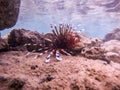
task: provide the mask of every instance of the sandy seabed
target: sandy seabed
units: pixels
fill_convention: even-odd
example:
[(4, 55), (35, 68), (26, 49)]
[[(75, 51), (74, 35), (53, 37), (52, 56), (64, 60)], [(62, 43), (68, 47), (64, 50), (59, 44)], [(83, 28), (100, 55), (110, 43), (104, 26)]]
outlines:
[(108, 64), (104, 61), (100, 60), (97, 59), (97, 60), (88, 59), (80, 56), (66, 56), (62, 55), (63, 59), (62, 61), (58, 61), (53, 57), (51, 57), (51, 62), (49, 63), (45, 63), (45, 58), (47, 54), (45, 54), (42, 56), (36, 59), (33, 57), (39, 53), (31, 53), (26, 59), (25, 54), (27, 52), (17, 51), (7, 51), (9, 52), (4, 52), (0, 53), (0, 90), (120, 90), (120, 64), (118, 63), (110, 62), (112, 63)]

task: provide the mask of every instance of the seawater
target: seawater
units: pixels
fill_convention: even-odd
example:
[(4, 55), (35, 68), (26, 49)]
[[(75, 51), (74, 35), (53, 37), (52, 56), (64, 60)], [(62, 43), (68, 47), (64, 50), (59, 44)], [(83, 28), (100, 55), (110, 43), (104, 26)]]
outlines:
[(17, 29), (22, 28), (29, 30), (37, 31), (41, 33), (44, 33), (51, 32), (50, 25), (50, 24), (59, 25), (60, 23), (67, 24), (72, 24), (73, 28), (90, 37), (95, 37), (104, 38), (105, 34), (112, 30), (112, 29), (120, 27), (120, 0), (21, 0), (20, 14), (19, 15), (18, 20), (15, 26), (11, 28), (3, 30), (2, 33), (2, 35), (4, 35), (8, 33), (13, 29)]

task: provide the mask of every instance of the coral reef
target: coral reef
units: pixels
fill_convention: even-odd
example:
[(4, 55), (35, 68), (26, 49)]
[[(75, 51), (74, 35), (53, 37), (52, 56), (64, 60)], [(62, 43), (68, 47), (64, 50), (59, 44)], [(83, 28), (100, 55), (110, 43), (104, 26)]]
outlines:
[[(29, 57), (31, 51), (32, 52), (39, 52), (38, 55), (34, 56), (34, 59), (37, 58), (42, 55), (46, 52), (50, 52), (46, 58), (47, 58), (49, 62), (51, 55), (53, 55), (54, 54), (58, 60), (59, 59), (61, 59), (60, 54), (61, 53), (68, 55), (79, 55), (83, 56), (87, 58), (96, 59), (100, 59), (106, 61), (108, 62), (106, 63), (110, 63), (110, 61), (120, 62), (119, 61), (120, 56), (119, 51), (119, 41), (112, 40), (107, 42), (104, 42), (100, 39), (98, 38), (89, 38), (73, 30), (71, 26), (64, 25), (60, 25), (58, 28), (55, 26), (51, 26), (52, 28), (52, 32), (50, 33), (45, 34), (41, 34), (35, 31), (33, 31), (22, 29), (16, 29), (12, 30), (6, 39), (8, 39), (9, 49), (12, 50), (21, 51), (28, 51), (28, 53), (26, 53), (26, 57)], [(60, 57), (58, 58), (57, 57), (58, 55)], [(117, 30), (113, 31), (114, 32)], [(119, 31), (118, 29), (117, 31)], [(105, 39), (103, 40), (105, 41)], [(115, 34), (116, 36), (116, 33)]]
[(120, 42), (120, 28), (116, 28), (111, 31), (106, 35), (105, 36), (104, 40), (105, 42), (111, 40), (116, 39), (114, 40), (119, 40)]
[[(6, 50), (1, 48), (0, 57), (0, 90), (55, 90), (120, 90), (120, 41), (118, 40), (112, 40), (104, 42), (101, 39), (97, 38), (89, 38), (79, 33), (75, 32), (73, 31), (75, 30), (69, 30), (65, 28), (65, 31), (62, 31), (60, 26), (58, 30), (58, 28), (54, 27), (53, 31), (50, 33), (44, 34), (40, 34), (40, 33), (28, 30), (22, 29), (13, 30), (6, 36), (4, 38), (5, 41), (1, 41), (1, 46), (3, 47), (7, 47), (10, 49), (6, 52), (3, 51)], [(60, 62), (56, 61), (56, 58), (51, 57), (51, 62), (47, 64), (45, 62), (46, 57), (50, 56), (50, 55), (49, 51), (53, 53), (58, 58), (57, 56), (61, 49), (67, 50), (65, 51), (69, 53), (72, 54), (67, 56), (65, 55), (61, 55), (64, 60)], [(77, 52), (73, 55), (77, 55), (75, 56), (71, 56), (74, 54), (70, 52)], [(56, 54), (55, 52), (54, 50), (56, 50)], [(28, 54), (26, 57), (26, 53)], [(35, 58), (38, 57), (40, 58)]]
[(105, 59), (106, 59), (110, 61), (119, 62), (120, 64), (120, 41), (116, 40), (113, 39), (113, 40), (108, 41), (103, 43), (101, 46), (106, 52), (105, 54), (104, 52)]

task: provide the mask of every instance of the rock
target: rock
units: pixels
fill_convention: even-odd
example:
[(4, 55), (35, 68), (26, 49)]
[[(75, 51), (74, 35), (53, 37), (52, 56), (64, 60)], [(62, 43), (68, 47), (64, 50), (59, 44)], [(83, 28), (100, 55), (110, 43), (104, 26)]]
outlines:
[(100, 47), (96, 47), (94, 46), (90, 48), (88, 48), (86, 47), (82, 49), (81, 54), (86, 57), (88, 58), (97, 59), (103, 59), (103, 58), (105, 51), (105, 50)]
[(103, 55), (105, 55), (105, 59), (110, 61), (114, 61), (115, 62), (120, 63), (120, 54), (112, 52), (108, 52)]
[(11, 48), (11, 50), (24, 51), (26, 50), (31, 51), (39, 51), (39, 49), (41, 49), (46, 44), (45, 40), (46, 41), (44, 38), (44, 35), (37, 32), (38, 31), (33, 31), (22, 29), (15, 29), (11, 31), (8, 37), (8, 43)]
[(7, 76), (9, 75), (3, 74), (1, 75), (0, 76), (0, 90), (21, 90), (24, 86), (26, 82), (25, 81), (23, 78), (16, 78), (9, 76), (11, 77)]
[(84, 38), (83, 37), (82, 42), (84, 42), (85, 46), (82, 50), (81, 53), (82, 55), (88, 58), (97, 59), (103, 59), (103, 54), (104, 56), (105, 50), (104, 49), (100, 47), (102, 42), (102, 40), (98, 38), (86, 38), (88, 37)]
[[(15, 50), (19, 51), (23, 50), (22, 51), (28, 50), (29, 51), (42, 51), (39, 49), (43, 48), (42, 49), (44, 48), (45, 49), (51, 45), (50, 42), (52, 42), (48, 40), (50, 40), (49, 37), (51, 35), (47, 34), (49, 35), (44, 34), (46, 35), (41, 34), (36, 31), (32, 31), (23, 29), (15, 29), (13, 30), (12, 30), (8, 36), (8, 43), (11, 48), (11, 50)], [(43, 47), (48, 46), (45, 48)]]
[(105, 42), (100, 46), (106, 50), (104, 51), (111, 52), (112, 52), (120, 54), (120, 41), (116, 40), (112, 40)]
[(8, 46), (7, 40), (4, 39), (0, 39), (0, 52), (1, 52), (5, 51), (9, 49), (9, 44)]
[(41, 43), (43, 38), (42, 36), (43, 35), (35, 31), (33, 31), (22, 29), (15, 29), (11, 31), (9, 36), (8, 37), (8, 42), (11, 47), (14, 47), (26, 44), (30, 43), (35, 44), (40, 44)]
[(18, 90), (22, 89), (25, 83), (25, 82), (20, 79), (13, 79), (10, 84), (9, 86), (10, 90), (11, 88), (17, 90)]
[(104, 43), (103, 43), (101, 47), (107, 52), (105, 53), (104, 54), (104, 55), (107, 60), (116, 62), (120, 63), (120, 41), (116, 40), (112, 40), (108, 41)]
[(86, 40), (82, 41), (86, 43), (84, 44), (88, 47), (91, 47), (96, 46), (94, 47), (99, 47), (103, 41), (99, 38), (88, 38), (86, 42)]
[(6, 28), (9, 28), (15, 25), (18, 17), (20, 4), (20, 0), (0, 0), (0, 30), (2, 30)]
[(8, 78), (4, 76), (0, 76), (0, 83), (4, 83), (4, 82), (8, 81)]
[(120, 28), (117, 28), (115, 29), (110, 32), (105, 36), (104, 41), (108, 41), (113, 39), (118, 40), (120, 41)]

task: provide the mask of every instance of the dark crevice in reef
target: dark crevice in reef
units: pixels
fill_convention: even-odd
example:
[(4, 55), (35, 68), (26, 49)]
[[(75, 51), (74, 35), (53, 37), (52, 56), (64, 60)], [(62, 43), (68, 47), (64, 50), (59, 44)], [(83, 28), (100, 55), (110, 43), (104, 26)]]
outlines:
[(49, 75), (46, 75), (42, 80), (41, 78), (40, 83), (49, 82), (53, 80), (54, 79), (56, 78), (52, 76), (48, 74)]
[(25, 84), (25, 82), (21, 80), (17, 79), (13, 79), (10, 84), (9, 87), (10, 89), (21, 90)]

